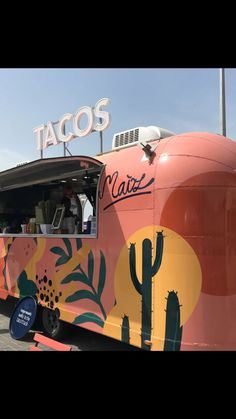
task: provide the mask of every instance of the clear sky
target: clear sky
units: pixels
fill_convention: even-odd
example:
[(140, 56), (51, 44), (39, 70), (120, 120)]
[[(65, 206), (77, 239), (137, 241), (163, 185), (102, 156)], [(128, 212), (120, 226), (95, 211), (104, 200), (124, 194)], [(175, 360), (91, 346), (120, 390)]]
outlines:
[[(153, 69), (101, 69), (0, 69), (0, 171), (9, 168), (22, 161), (39, 159), (40, 155), (36, 148), (36, 141), (33, 132), (33, 128), (49, 121), (59, 120), (64, 114), (69, 112), (73, 114), (82, 106), (94, 106), (99, 99), (106, 97), (111, 99), (109, 107), (103, 109), (110, 112), (112, 119), (111, 125), (104, 133), (104, 151), (111, 149), (112, 138), (115, 133), (141, 126), (155, 125), (179, 133), (194, 131), (220, 132), (219, 123), (219, 69)], [(236, 141), (236, 69), (226, 69), (226, 100), (227, 122), (227, 136)], [(94, 156), (99, 152), (100, 142), (98, 133), (94, 133), (87, 137), (75, 139), (70, 143), (69, 148), (73, 155), (89, 155)], [(45, 157), (63, 155), (63, 150), (61, 145), (48, 148), (44, 153)]]

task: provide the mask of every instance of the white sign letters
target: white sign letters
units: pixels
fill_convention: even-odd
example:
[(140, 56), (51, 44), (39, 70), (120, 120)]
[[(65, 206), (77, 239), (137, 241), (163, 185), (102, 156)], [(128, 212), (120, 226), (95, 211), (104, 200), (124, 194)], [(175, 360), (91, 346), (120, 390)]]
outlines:
[[(107, 98), (103, 98), (97, 102), (94, 108), (86, 106), (80, 108), (75, 115), (68, 113), (63, 116), (58, 122), (54, 123), (50, 121), (45, 125), (43, 124), (33, 129), (33, 131), (36, 135), (37, 149), (42, 150), (52, 145), (56, 145), (62, 142), (66, 143), (78, 137), (84, 137), (90, 134), (94, 131), (102, 132), (110, 125), (111, 119), (110, 114), (102, 109), (102, 107), (107, 106), (111, 101)], [(81, 120), (84, 116), (88, 119), (85, 128), (81, 129)], [(72, 125), (72, 133), (70, 130), (66, 135), (66, 124), (70, 122)], [(98, 121), (95, 121), (97, 117)]]

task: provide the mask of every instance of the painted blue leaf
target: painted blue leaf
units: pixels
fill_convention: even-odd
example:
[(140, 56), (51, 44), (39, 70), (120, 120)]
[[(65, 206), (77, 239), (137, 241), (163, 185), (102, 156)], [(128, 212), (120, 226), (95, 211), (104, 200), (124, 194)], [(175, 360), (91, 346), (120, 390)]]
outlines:
[(93, 313), (87, 312), (80, 315), (78, 316), (74, 319), (73, 324), (77, 324), (77, 325), (89, 322), (97, 324), (102, 327), (104, 326), (104, 322), (100, 317)]
[(63, 241), (65, 244), (67, 249), (68, 255), (71, 259), (72, 256), (72, 248), (70, 240), (66, 238), (64, 238)]
[(68, 302), (72, 302), (77, 301), (83, 299), (89, 299), (95, 302), (97, 302), (97, 297), (92, 292), (85, 290), (80, 290), (71, 295), (67, 297), (65, 301)]

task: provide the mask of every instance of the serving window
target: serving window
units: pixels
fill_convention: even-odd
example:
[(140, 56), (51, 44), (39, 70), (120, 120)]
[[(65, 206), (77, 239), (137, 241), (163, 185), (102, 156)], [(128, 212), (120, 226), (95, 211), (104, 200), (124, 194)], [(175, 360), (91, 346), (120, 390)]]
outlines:
[(84, 157), (68, 157), (56, 159), (46, 159), (26, 164), (25, 167), (16, 168), (0, 173), (0, 234), (37, 234), (52, 235), (56, 234), (67, 235), (89, 235), (89, 237), (97, 237), (98, 213), (98, 186), (101, 174), (104, 167), (102, 163), (94, 159)]

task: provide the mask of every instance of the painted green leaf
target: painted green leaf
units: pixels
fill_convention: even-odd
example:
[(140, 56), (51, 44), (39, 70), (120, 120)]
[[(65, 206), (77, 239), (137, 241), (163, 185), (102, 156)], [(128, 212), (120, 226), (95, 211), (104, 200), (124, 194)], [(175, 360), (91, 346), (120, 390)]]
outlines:
[(88, 255), (88, 276), (92, 284), (93, 279), (94, 269), (94, 259), (92, 251), (90, 251)]
[(61, 284), (65, 284), (69, 283), (73, 281), (78, 281), (83, 283), (87, 285), (90, 285), (90, 281), (89, 280), (86, 276), (81, 273), (72, 273), (67, 276), (61, 281)]
[(62, 248), (58, 247), (54, 247), (50, 249), (51, 252), (55, 254), (57, 254), (61, 256), (66, 255), (64, 250)]
[(100, 298), (103, 291), (105, 283), (106, 275), (106, 267), (104, 254), (100, 251), (100, 267), (99, 276), (98, 291), (98, 295)]
[(73, 270), (73, 272), (79, 269), (80, 269), (80, 262)]
[(27, 275), (25, 271), (22, 271), (18, 278), (18, 285), (19, 287), (19, 283), (23, 283), (28, 280), (28, 279)]
[(104, 326), (104, 322), (100, 317), (93, 313), (87, 312), (80, 315), (78, 316), (74, 319), (73, 324), (82, 324), (88, 322), (96, 323), (97, 324), (102, 327)]
[(92, 292), (85, 290), (81, 290), (76, 292), (70, 296), (67, 297), (65, 301), (68, 302), (72, 302), (83, 299), (89, 299), (95, 302), (97, 302), (97, 297)]
[(64, 240), (63, 238), (63, 242), (65, 243), (67, 249), (68, 255), (71, 259), (72, 255), (72, 248), (71, 243), (69, 239), (65, 238)]
[(56, 263), (55, 266), (59, 266), (66, 263), (66, 262), (70, 260), (70, 257), (64, 254), (64, 255), (59, 258)]
[(20, 296), (33, 296), (37, 293), (38, 289), (35, 283), (31, 280), (27, 278), (27, 275), (25, 271), (22, 271), (17, 280), (18, 287), (20, 291)]
[(82, 242), (80, 238), (77, 238), (76, 241), (77, 251), (81, 249), (80, 248), (82, 247)]
[(4, 289), (8, 290), (8, 287), (6, 279), (6, 266), (7, 254), (4, 258), (4, 267), (2, 271), (2, 272), (4, 279)]

